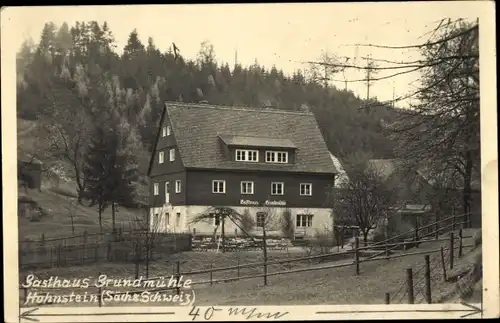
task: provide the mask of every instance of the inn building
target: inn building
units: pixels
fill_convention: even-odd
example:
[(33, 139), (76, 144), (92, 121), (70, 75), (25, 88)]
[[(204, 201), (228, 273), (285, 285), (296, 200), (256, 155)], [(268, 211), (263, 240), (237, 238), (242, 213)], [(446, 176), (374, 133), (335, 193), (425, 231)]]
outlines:
[[(150, 206), (151, 226), (162, 232), (189, 232), (210, 235), (219, 224), (217, 216), (198, 223), (191, 222), (193, 218), (206, 212), (208, 208), (219, 206), (230, 207), (242, 214), (249, 214), (259, 227), (263, 212), (278, 214), (287, 211), (292, 216), (296, 232), (313, 236), (317, 230), (323, 230), (332, 226), (331, 200), (330, 196), (337, 171), (313, 114), (265, 108), (261, 109), (243, 108), (172, 102), (167, 102), (163, 111), (148, 171), (150, 182)], [(239, 232), (235, 224), (228, 220), (225, 224), (226, 233)]]

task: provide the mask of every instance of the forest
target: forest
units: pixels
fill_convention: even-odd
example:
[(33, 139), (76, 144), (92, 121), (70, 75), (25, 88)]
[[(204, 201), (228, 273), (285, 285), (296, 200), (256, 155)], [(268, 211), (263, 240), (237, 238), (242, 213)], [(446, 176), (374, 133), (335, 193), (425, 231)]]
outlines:
[[(259, 108), (272, 107), (285, 110), (308, 111), (314, 114), (330, 151), (342, 161), (360, 153), (373, 158), (401, 158), (413, 165), (424, 163), (438, 174), (447, 172), (460, 181), (463, 188), (464, 209), (468, 210), (473, 172), (479, 165), (479, 80), (478, 25), (460, 20), (454, 21), (443, 19), (426, 42), (409, 46), (422, 52), (423, 60), (390, 63), (378, 69), (394, 70), (409, 69), (421, 71), (422, 86), (413, 94), (419, 101), (408, 109), (396, 109), (386, 103), (363, 100), (347, 89), (339, 89), (323, 81), (317, 68), (299, 70), (288, 76), (276, 66), (260, 66), (257, 61), (251, 66), (220, 64), (216, 58), (216, 49), (208, 42), (201, 43), (196, 59), (185, 59), (175, 45), (167, 49), (157, 48), (152, 37), (143, 45), (136, 30), (132, 30), (122, 51), (117, 51), (113, 33), (106, 22), (77, 22), (73, 27), (64, 22), (60, 27), (50, 22), (44, 25), (38, 45), (27, 38), (17, 53), (17, 119), (35, 120), (39, 128), (35, 156), (50, 166), (62, 161), (76, 183), (79, 200), (88, 199), (100, 209), (124, 203), (136, 194), (137, 186), (146, 187), (146, 167), (156, 135), (160, 115), (166, 101), (197, 102), (204, 101), (210, 104)], [(342, 65), (323, 62), (323, 66), (338, 67)], [(18, 156), (25, 153), (18, 146)]]
[[(47, 23), (41, 32), (41, 38), (38, 45), (26, 39), (19, 52), (17, 60), (18, 94), (18, 117), (26, 119), (36, 119), (42, 117), (54, 118), (54, 109), (66, 109), (61, 102), (70, 100), (84, 109), (87, 104), (81, 103), (84, 91), (88, 97), (92, 87), (101, 87), (100, 91), (115, 91), (112, 95), (121, 96), (120, 109), (127, 109), (127, 121), (138, 127), (145, 149), (150, 152), (160, 114), (165, 101), (197, 102), (204, 100), (211, 104), (258, 107), (271, 106), (279, 109), (294, 110), (306, 109), (314, 113), (329, 148), (336, 155), (343, 157), (358, 151), (368, 152), (379, 158), (391, 157), (393, 144), (382, 132), (380, 121), (392, 120), (396, 112), (389, 107), (380, 105), (368, 110), (359, 110), (364, 101), (351, 92), (324, 85), (318, 78), (307, 71), (297, 71), (291, 76), (287, 76), (276, 66), (266, 67), (255, 64), (245, 67), (238, 64), (231, 66), (227, 63), (219, 65), (216, 60), (216, 51), (212, 45), (206, 42), (201, 44), (198, 56), (195, 60), (186, 59), (171, 47), (164, 51), (156, 47), (153, 39), (149, 37), (147, 45), (142, 43), (136, 30), (132, 30), (121, 55), (117, 54), (112, 33), (107, 23), (89, 22), (79, 22), (70, 27), (65, 23), (59, 28), (52, 23)], [(109, 109), (105, 103), (96, 109)]]

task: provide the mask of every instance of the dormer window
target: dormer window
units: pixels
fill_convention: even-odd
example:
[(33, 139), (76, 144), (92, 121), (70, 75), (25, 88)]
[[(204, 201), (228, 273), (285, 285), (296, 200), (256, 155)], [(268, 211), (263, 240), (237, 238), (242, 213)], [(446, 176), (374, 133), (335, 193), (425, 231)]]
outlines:
[(235, 154), (235, 160), (238, 161), (254, 162), (258, 162), (259, 159), (258, 154), (259, 153), (258, 150), (250, 150), (236, 149)]
[(171, 130), (170, 126), (164, 126), (162, 129), (162, 137), (170, 136), (171, 132)]
[(266, 151), (266, 162), (269, 163), (288, 163), (288, 152), (278, 151)]
[(158, 157), (159, 155), (159, 162), (160, 164), (164, 163), (164, 152), (162, 151), (160, 151)]
[(170, 136), (170, 132), (171, 132), (170, 126), (164, 126), (162, 129), (162, 137)]

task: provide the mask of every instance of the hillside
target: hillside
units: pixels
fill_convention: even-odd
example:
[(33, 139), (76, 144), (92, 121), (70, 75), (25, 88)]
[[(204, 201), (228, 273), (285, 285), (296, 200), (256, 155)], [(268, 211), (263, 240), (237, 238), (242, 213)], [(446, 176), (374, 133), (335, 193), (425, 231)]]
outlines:
[[(92, 208), (85, 206), (75, 204), (76, 198), (65, 195), (65, 190), (61, 195), (57, 189), (45, 189), (40, 192), (33, 190), (29, 190), (27, 195), (42, 209), (42, 215), (34, 221), (24, 217), (19, 217), (19, 240), (40, 240), (42, 233), (45, 239), (70, 236), (73, 234), (72, 229), (70, 213), (70, 208), (74, 215), (75, 235), (83, 234), (84, 230), (90, 233), (99, 233), (99, 228), (97, 207)], [(137, 217), (144, 214), (139, 210), (120, 207), (116, 216), (117, 222), (117, 227), (123, 226), (127, 229), (127, 225)], [(103, 228), (107, 230), (111, 229), (111, 209), (106, 209), (103, 214)]]
[[(45, 238), (65, 237), (73, 235), (70, 214), (74, 215), (75, 234), (80, 234), (84, 232), (99, 232), (98, 216), (97, 207), (89, 207), (76, 204), (76, 183), (72, 178), (71, 165), (63, 159), (56, 159), (46, 152), (47, 143), (39, 122), (17, 118), (18, 137), (18, 159), (26, 159), (31, 160), (31, 156), (35, 156), (43, 163), (41, 191), (28, 189), (19, 190), (20, 197), (34, 201), (37, 209), (36, 216), (32, 218), (19, 217), (19, 240), (39, 240), (43, 233)], [(118, 226), (126, 225), (135, 218), (143, 215), (142, 210), (120, 207), (116, 217)], [(102, 215), (104, 229), (111, 229), (111, 212), (108, 208)]]

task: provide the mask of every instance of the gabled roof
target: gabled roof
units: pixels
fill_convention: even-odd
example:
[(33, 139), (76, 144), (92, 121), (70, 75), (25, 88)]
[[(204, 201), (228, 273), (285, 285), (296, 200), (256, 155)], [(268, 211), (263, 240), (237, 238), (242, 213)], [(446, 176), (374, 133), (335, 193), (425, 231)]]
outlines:
[[(328, 149), (313, 114), (270, 109), (258, 109), (215, 106), (204, 104), (191, 104), (176, 102), (168, 102), (162, 114), (160, 125), (167, 115), (174, 133), (182, 162), (186, 168), (194, 168), (236, 170), (257, 170), (322, 173), (332, 174), (337, 172), (330, 158)], [(258, 163), (246, 163), (229, 161), (225, 155), (221, 139), (232, 144), (246, 142), (252, 145), (259, 143), (265, 146), (282, 145), (293, 146), (296, 150), (295, 164), (281, 165)], [(153, 159), (151, 159), (148, 174), (150, 173)], [(160, 133), (158, 129), (157, 140)]]
[(369, 166), (373, 168), (378, 174), (386, 179), (387, 179), (397, 171), (400, 164), (400, 161), (399, 161), (395, 159), (372, 159), (368, 161)]
[(335, 181), (335, 187), (341, 187), (349, 182), (349, 178), (346, 171), (344, 169), (339, 159), (331, 153), (330, 152), (330, 156), (333, 163), (338, 173), (336, 178)]
[[(463, 187), (463, 179), (451, 170), (449, 168), (438, 173), (431, 171), (429, 167), (421, 166), (414, 170), (418, 175), (432, 186), (436, 187), (462, 189)], [(398, 159), (373, 159), (369, 161), (369, 165), (375, 168), (380, 174), (386, 178), (388, 178), (396, 172), (402, 170), (403, 165), (403, 161)], [(479, 174), (473, 169), (471, 185), (473, 190), (480, 190)], [(398, 176), (405, 176), (402, 172)]]

